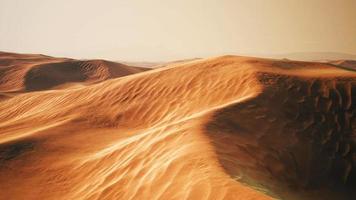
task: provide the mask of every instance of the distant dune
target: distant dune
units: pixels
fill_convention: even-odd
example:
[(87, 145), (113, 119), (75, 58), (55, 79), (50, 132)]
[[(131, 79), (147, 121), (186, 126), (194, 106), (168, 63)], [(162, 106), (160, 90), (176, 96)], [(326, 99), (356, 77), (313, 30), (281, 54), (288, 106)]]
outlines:
[(126, 65), (134, 66), (142, 68), (157, 68), (166, 66), (170, 64), (174, 64), (187, 62), (202, 59), (200, 58), (190, 58), (192, 59), (187, 59), (171, 61), (161, 62), (135, 62), (119, 61), (121, 63), (128, 64)]
[(356, 55), (352, 54), (343, 53), (335, 52), (295, 52), (297, 53), (293, 53), (278, 55), (273, 56), (271, 57), (286, 58), (293, 60), (313, 61), (322, 61), (345, 60), (356, 60)]
[(133, 67), (118, 63), (102, 60), (76, 60), (64, 58), (55, 58), (47, 56), (32, 54), (19, 54), (0, 52), (0, 92), (10, 92), (31, 91), (44, 90), (65, 85), (70, 85), (74, 83), (86, 84), (97, 83), (108, 79), (115, 78), (132, 74), (148, 70), (147, 68), (143, 68)]
[(356, 60), (338, 60), (334, 61), (330, 61), (329, 63), (334, 64), (338, 66), (343, 67), (347, 69), (354, 70), (356, 71)]
[[(356, 199), (356, 73), (351, 69), (334, 64), (228, 56), (174, 63), (167, 66), (147, 71), (107, 61), (80, 61), (36, 55), (15, 55), (3, 53), (1, 58), (1, 91), (22, 91), (19, 95), (10, 96), (0, 102), (0, 199), (121, 199), (125, 200), (136, 199), (211, 199), (252, 200), (261, 199), (313, 200)], [(70, 82), (89, 83), (76, 87), (62, 87), (58, 89), (50, 89)]]

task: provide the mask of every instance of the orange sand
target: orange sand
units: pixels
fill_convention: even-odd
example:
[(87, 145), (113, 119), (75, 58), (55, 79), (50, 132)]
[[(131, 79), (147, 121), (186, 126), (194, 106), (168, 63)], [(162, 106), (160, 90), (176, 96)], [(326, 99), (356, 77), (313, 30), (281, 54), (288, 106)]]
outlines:
[[(0, 98), (0, 134), (0, 199), (190, 199), (295, 199), (351, 199), (355, 196), (356, 164), (356, 72), (332, 64), (288, 61), (229, 56), (172, 64), (165, 67), (148, 71), (106, 61), (80, 61), (35, 55), (5, 54), (0, 56)], [(81, 83), (74, 87), (65, 84)], [(65, 70), (65, 66), (70, 66), (70, 73)]]

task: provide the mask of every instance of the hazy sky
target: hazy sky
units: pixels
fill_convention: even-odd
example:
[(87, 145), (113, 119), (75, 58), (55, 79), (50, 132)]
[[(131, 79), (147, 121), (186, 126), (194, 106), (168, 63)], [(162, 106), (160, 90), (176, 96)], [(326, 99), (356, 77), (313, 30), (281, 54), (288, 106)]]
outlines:
[(161, 61), (197, 57), (203, 57), (227, 54), (241, 54), (262, 55), (281, 54), (293, 52), (339, 52), (356, 54), (356, 0), (94, 0), (0, 0), (0, 50), (5, 51), (50, 54), (54, 56), (62, 56), (78, 58), (103, 58), (115, 60), (148, 61)]

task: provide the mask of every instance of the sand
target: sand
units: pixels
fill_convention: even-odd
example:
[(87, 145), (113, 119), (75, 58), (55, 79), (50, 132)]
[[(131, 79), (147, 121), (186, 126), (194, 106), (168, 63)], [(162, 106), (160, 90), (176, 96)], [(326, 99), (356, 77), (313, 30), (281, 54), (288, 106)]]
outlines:
[[(334, 64), (290, 61), (231, 56), (227, 56), (176, 63), (157, 69), (124, 74), (102, 78), (98, 69), (89, 70), (94, 76), (77, 69), (80, 61), (19, 54), (3, 62), (0, 69), (11, 68), (22, 69), (17, 73), (0, 73), (1, 77), (8, 77), (2, 83), (3, 98), (0, 103), (0, 199), (211, 199), (351, 199), (355, 198), (356, 166), (356, 72)], [(68, 76), (63, 70), (64, 63), (70, 63), (72, 76)], [(26, 82), (29, 71), (36, 68), (30, 77), (38, 77)], [(72, 82), (81, 83), (79, 86), (65, 85)], [(40, 82), (44, 77), (49, 77), (50, 82)], [(121, 65), (114, 68), (121, 73)], [(83, 73), (88, 78), (82, 79)]]
[(71, 85), (87, 85), (100, 82), (108, 79), (115, 78), (132, 74), (148, 70), (148, 68), (135, 67), (109, 61), (96, 59), (97, 60), (77, 60), (65, 58), (56, 58), (39, 54), (19, 54), (0, 52), (0, 93), (15, 93), (33, 91), (45, 90), (57, 88), (66, 88)]

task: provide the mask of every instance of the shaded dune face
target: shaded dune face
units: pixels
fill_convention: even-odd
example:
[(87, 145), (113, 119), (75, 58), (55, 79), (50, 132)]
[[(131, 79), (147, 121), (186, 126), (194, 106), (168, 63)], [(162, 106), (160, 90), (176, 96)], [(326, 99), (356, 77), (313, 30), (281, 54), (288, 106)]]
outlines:
[(19, 95), (0, 102), (0, 161), (0, 197), (7, 199), (213, 199), (271, 199), (275, 197), (283, 199), (353, 199), (355, 176), (355, 87), (356, 75), (352, 72), (327, 64), (271, 60), (230, 56), (221, 57), (177, 64), (117, 79), (113, 79), (71, 90), (67, 89), (42, 91)]
[(275, 193), (283, 199), (355, 199), (356, 168), (355, 152), (356, 144), (356, 82), (355, 78), (336, 77), (326, 78), (302, 77), (269, 73), (258, 73), (259, 79), (266, 87), (260, 95), (248, 101), (227, 107), (215, 113), (205, 129), (216, 147), (219, 159), (227, 173), (236, 179)]
[[(82, 82), (90, 78), (87, 74), (86, 76), (85, 63), (75, 62), (69, 62), (63, 63), (53, 63), (36, 66), (28, 71), (25, 76), (24, 84), (25, 86), (25, 90), (29, 91), (42, 90), (48, 89), (53, 87), (59, 85), (69, 82)], [(91, 66), (88, 64), (88, 68)]]

